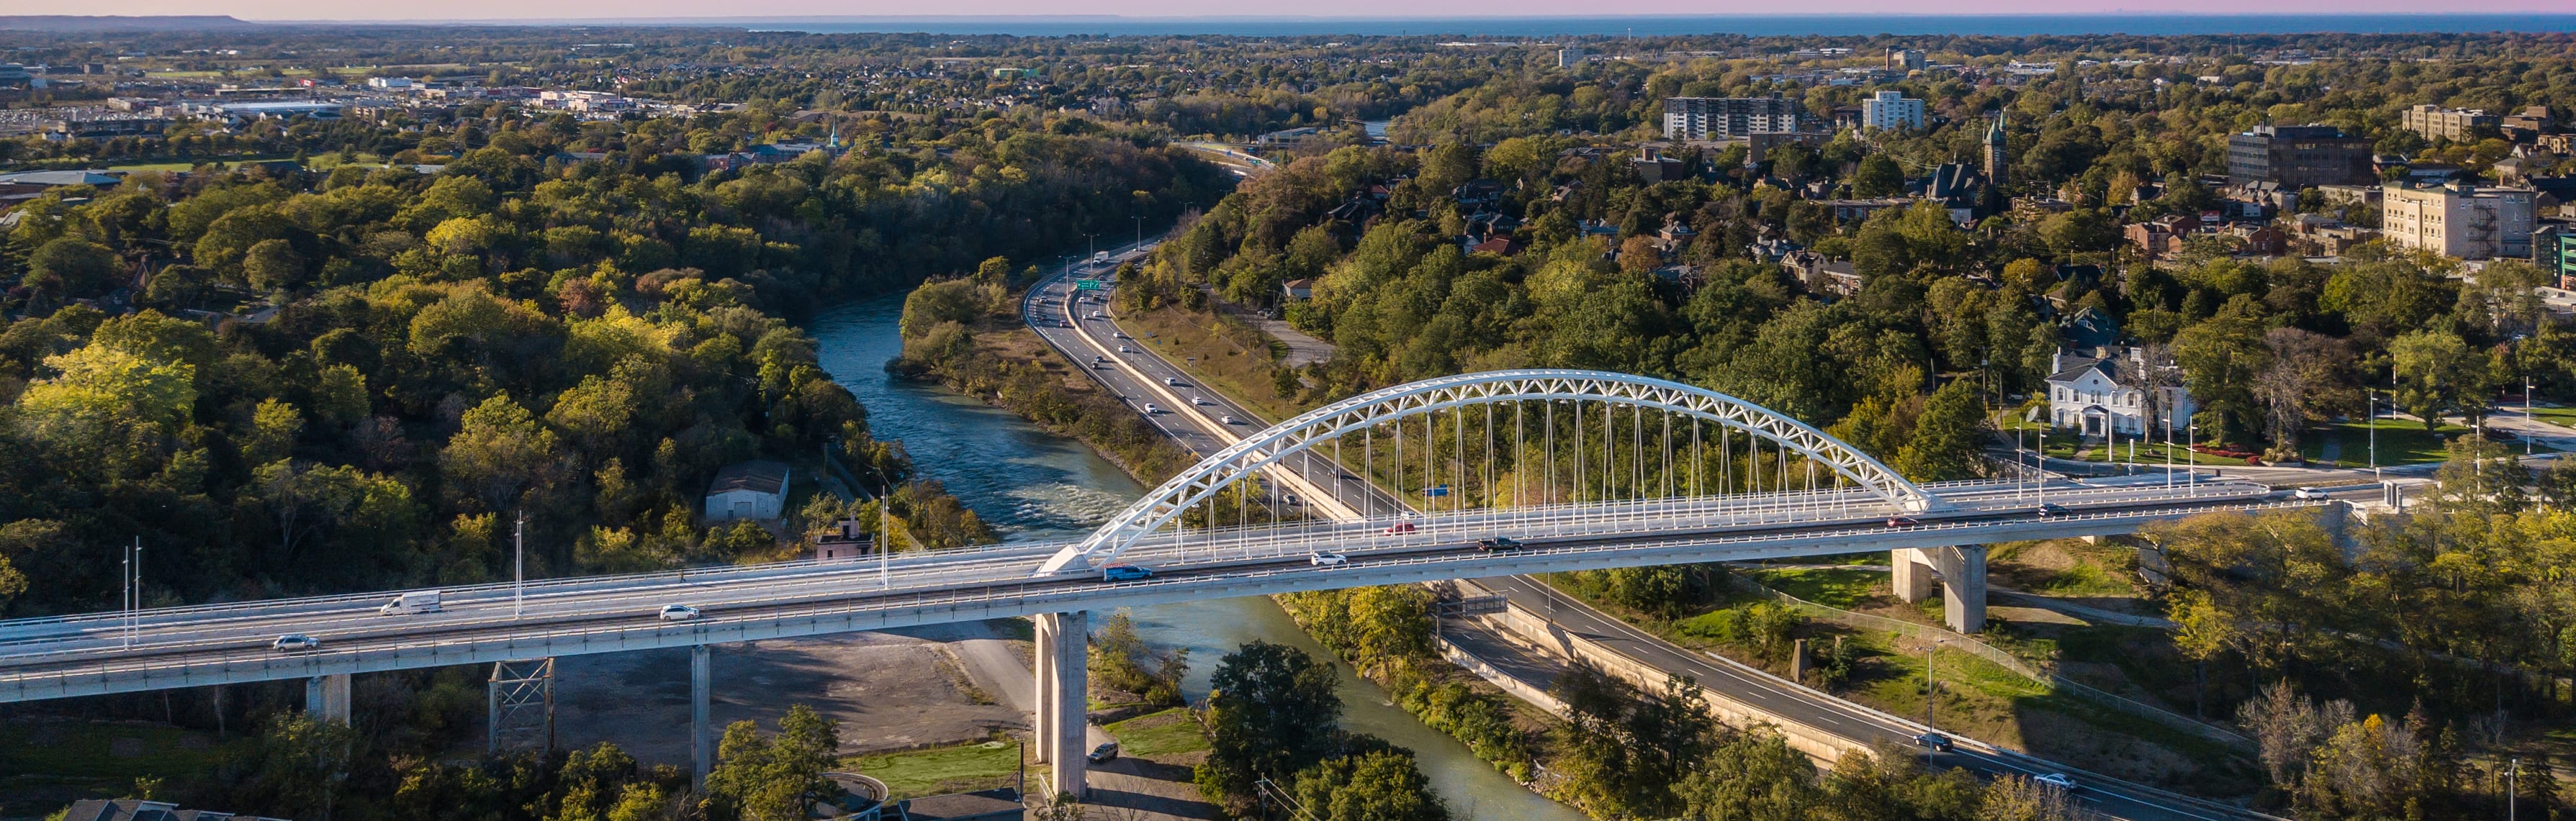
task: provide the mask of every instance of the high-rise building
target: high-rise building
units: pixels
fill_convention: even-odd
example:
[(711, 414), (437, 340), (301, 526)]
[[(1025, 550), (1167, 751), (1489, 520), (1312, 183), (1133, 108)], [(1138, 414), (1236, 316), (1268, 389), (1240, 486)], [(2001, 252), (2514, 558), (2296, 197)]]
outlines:
[(1732, 140), (1756, 133), (1777, 133), (1807, 131), (1809, 118), (1799, 101), (1774, 96), (1749, 98), (1674, 97), (1665, 100), (1662, 131), (1666, 139), (1693, 140)]
[(1887, 51), (1886, 70), (1898, 73), (1903, 73), (1926, 68), (1927, 58), (1925, 51), (1890, 47)]
[(2348, 135), (2332, 125), (2311, 125), (2301, 126), (2260, 126), (2229, 137), (2228, 174), (2231, 186), (2270, 181), (2291, 190), (2320, 186), (2371, 184), (2377, 179), (2372, 169), (2370, 140)]
[(1575, 47), (1565, 47), (1557, 50), (1557, 67), (1562, 68), (1574, 67), (1584, 62), (1587, 53), (1584, 49)]
[(1862, 125), (1866, 128), (1893, 129), (1921, 129), (1925, 122), (1925, 104), (1922, 100), (1904, 98), (1899, 91), (1878, 91), (1873, 97), (1862, 102)]
[(2479, 109), (2450, 109), (2435, 105), (2424, 104), (2410, 107), (2402, 115), (2402, 126), (2428, 140), (2445, 139), (2456, 142), (2469, 141), (2478, 129), (2499, 127), (2502, 118)]
[(2382, 200), (2382, 237), (2401, 247), (2428, 250), (2457, 259), (2529, 258), (2535, 225), (2535, 191), (2527, 188), (2482, 188), (2463, 183), (2418, 187), (2403, 182), (2386, 184)]

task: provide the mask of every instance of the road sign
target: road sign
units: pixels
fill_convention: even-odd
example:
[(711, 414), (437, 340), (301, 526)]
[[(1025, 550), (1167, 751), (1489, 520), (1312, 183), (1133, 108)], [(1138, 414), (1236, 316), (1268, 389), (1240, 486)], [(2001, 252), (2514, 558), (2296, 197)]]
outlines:
[(1104, 289), (1104, 281), (1099, 279), (1076, 279), (1074, 282), (1076, 290), (1082, 291), (1099, 290)]
[(1508, 601), (1505, 597), (1497, 595), (1471, 597), (1453, 601), (1442, 601), (1434, 602), (1434, 611), (1436, 616), (1466, 616), (1483, 615), (1504, 612), (1508, 607)]
[(1427, 489), (1424, 494), (1429, 497), (1443, 497), (1449, 495), (1449, 488), (1445, 485), (1438, 485)]

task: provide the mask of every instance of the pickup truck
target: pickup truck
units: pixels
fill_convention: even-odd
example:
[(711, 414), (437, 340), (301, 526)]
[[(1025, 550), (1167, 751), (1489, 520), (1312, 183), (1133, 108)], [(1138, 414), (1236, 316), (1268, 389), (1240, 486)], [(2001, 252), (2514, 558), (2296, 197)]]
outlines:
[(1478, 550), (1485, 552), (1508, 550), (1516, 550), (1523, 547), (1522, 542), (1508, 537), (1496, 536), (1479, 539)]

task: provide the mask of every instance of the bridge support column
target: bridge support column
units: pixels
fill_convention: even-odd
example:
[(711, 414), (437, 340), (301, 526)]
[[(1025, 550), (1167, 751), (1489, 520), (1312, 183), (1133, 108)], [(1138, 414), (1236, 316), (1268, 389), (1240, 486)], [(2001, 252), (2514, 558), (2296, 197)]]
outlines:
[(1900, 600), (1911, 603), (1921, 601), (1932, 594), (1936, 573), (1944, 601), (1944, 623), (1952, 629), (1964, 633), (1981, 632), (1985, 623), (1987, 580), (1986, 549), (1981, 545), (1891, 550), (1891, 587)]
[(328, 674), (308, 678), (306, 684), (306, 714), (313, 719), (347, 725), (351, 720), (351, 680), (349, 674)]
[(691, 704), (690, 742), (692, 757), (692, 788), (702, 791), (714, 763), (714, 754), (711, 722), (712, 654), (710, 644), (692, 645), (690, 662)]
[(1037, 645), (1035, 655), (1035, 719), (1031, 743), (1040, 762), (1050, 764), (1055, 791), (1079, 797), (1087, 795), (1087, 611), (1039, 614), (1035, 617)]

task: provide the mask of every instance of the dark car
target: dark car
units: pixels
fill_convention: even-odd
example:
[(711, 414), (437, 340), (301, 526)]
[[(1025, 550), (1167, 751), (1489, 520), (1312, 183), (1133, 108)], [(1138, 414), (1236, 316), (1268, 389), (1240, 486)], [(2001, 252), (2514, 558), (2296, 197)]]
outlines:
[(1516, 550), (1524, 546), (1520, 541), (1508, 537), (1496, 536), (1480, 539), (1478, 545), (1480, 551)]
[(1899, 528), (1916, 526), (1922, 524), (1919, 520), (1911, 517), (1903, 516), (1897, 516), (1889, 518), (1886, 522), (1886, 526), (1892, 528)]
[(1106, 742), (1096, 747), (1085, 756), (1090, 764), (1102, 764), (1117, 759), (1120, 753), (1120, 745), (1116, 742)]
[(1914, 743), (1933, 752), (1950, 752), (1953, 748), (1953, 743), (1948, 737), (1942, 734), (1933, 732), (1928, 732), (1914, 737)]
[(2067, 515), (2071, 512), (2067, 507), (2054, 503), (2044, 503), (2037, 509), (2037, 515), (2044, 517), (2055, 517)]

